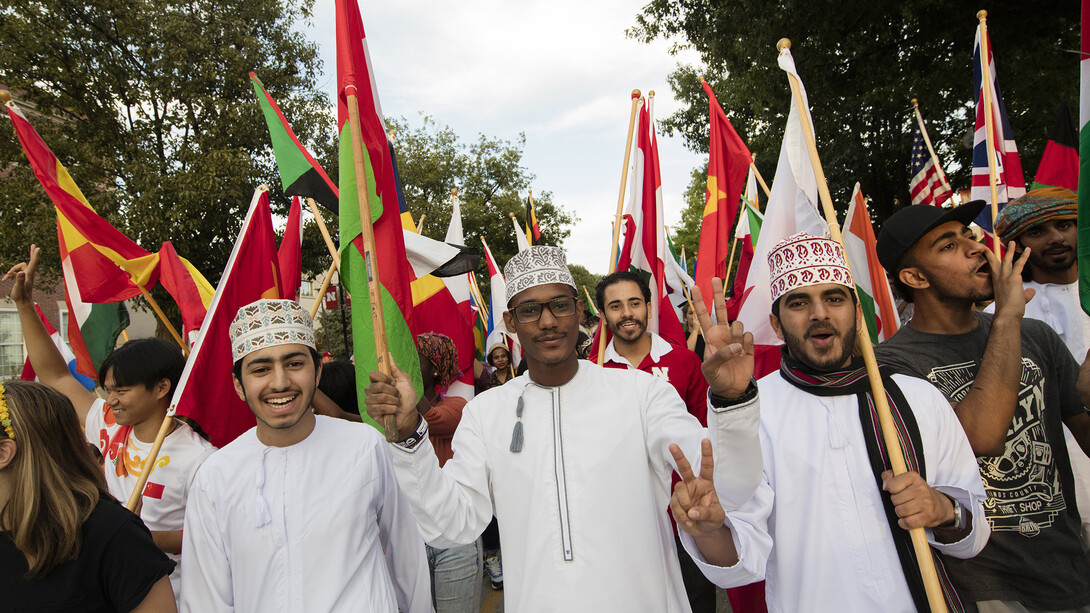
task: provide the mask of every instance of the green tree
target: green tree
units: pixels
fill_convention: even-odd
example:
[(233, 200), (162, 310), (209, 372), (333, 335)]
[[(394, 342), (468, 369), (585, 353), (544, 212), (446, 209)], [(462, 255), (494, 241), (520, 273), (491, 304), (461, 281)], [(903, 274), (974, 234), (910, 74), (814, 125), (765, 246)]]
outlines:
[(580, 298), (587, 302), (588, 298), (584, 292), (584, 286), (590, 294), (590, 301), (594, 300), (595, 293), (597, 284), (601, 281), (603, 275), (592, 273), (583, 266), (576, 264), (569, 264), (568, 266), (577, 287), (577, 292)]
[[(284, 212), (290, 201), (281, 194), (267, 131), (246, 75), (252, 70), (258, 73), (306, 143), (324, 159), (336, 159), (333, 126), (326, 96), (315, 87), (321, 67), (316, 44), (300, 38), (295, 24), (310, 19), (313, 0), (252, 0), (198, 1), (97, 0), (81, 4), (56, 0), (0, 0), (0, 81), (32, 112), (31, 121), (71, 174), (97, 212), (146, 249), (153, 252), (167, 239), (215, 285), (225, 264), (255, 187), (263, 182), (272, 186), (274, 211)], [(23, 258), (27, 243), (43, 244), (43, 269), (55, 274), (59, 268), (52, 206), (31, 173), (9, 123), (0, 123), (0, 171), (6, 175), (0, 205), (10, 223), (0, 225), (0, 260)], [(316, 274), (323, 267), (313, 229), (306, 232), (305, 273)], [(154, 290), (155, 297), (177, 321), (177, 308), (161, 289)]]
[(707, 175), (707, 163), (692, 170), (690, 179), (683, 196), (684, 207), (682, 211), (681, 222), (673, 228), (673, 240), (679, 255), (683, 245), (685, 248), (689, 275), (694, 274), (695, 258), (698, 252), (700, 231), (702, 225), (706, 191)]
[[(896, 204), (908, 204), (909, 160), (912, 130), (911, 99), (918, 97), (932, 140), (955, 188), (969, 186), (971, 154), (963, 141), (973, 128), (972, 46), (978, 5), (948, 0), (784, 3), (767, 0), (651, 0), (628, 33), (643, 42), (662, 37), (699, 52), (706, 77), (736, 129), (756, 155), (766, 180), (772, 178), (790, 102), (787, 78), (776, 64), (776, 40), (790, 37), (797, 68), (808, 91), (821, 158), (834, 200), (844, 211), (856, 180), (872, 198), (876, 218), (885, 219)], [(1078, 56), (1063, 50), (1078, 48), (1079, 10), (1077, 3), (1055, 1), (999, 0), (989, 3), (988, 23), (1002, 92), (1029, 184), (1038, 163), (1060, 99), (1078, 96)], [(684, 136), (692, 150), (707, 151), (707, 100), (697, 78), (699, 68), (683, 65), (670, 75), (671, 88), (687, 105), (661, 123), (666, 128)]]
[[(389, 128), (394, 132), (395, 149), (407, 207), (417, 221), (425, 215), (423, 235), (443, 241), (450, 222), (452, 209), (451, 190), (457, 188), (466, 246), (481, 249), (481, 237), (485, 238), (500, 267), (519, 250), (509, 214), (514, 214), (521, 225), (525, 217), (525, 200), (536, 176), (521, 164), (526, 137), (521, 134), (514, 142), (479, 134), (476, 140), (467, 145), (450, 128), (425, 115), (416, 127), (404, 118), (388, 119)], [(538, 243), (562, 246), (576, 218), (553, 201), (551, 192), (543, 190), (534, 192), (534, 205), (542, 236)], [(483, 262), (477, 274), (482, 293), (487, 298), (490, 284)]]

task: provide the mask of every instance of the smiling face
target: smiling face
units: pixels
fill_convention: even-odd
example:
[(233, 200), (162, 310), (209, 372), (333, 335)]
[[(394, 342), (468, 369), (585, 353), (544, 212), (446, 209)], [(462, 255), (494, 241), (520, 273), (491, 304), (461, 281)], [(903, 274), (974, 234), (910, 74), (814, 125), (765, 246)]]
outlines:
[(311, 405), (321, 369), (315, 370), (315, 362), (308, 347), (300, 344), (288, 344), (263, 348), (246, 355), (241, 360), (241, 380), (235, 377), (234, 384), (239, 397), (246, 401), (257, 420), (257, 436), (262, 443), (273, 446), (288, 446), (303, 440), (313, 429), (315, 420)]
[(838, 284), (821, 284), (796, 289), (788, 292), (780, 298), (779, 316), (770, 315), (770, 321), (777, 335), (785, 341), (791, 357), (818, 371), (834, 371), (849, 364), (857, 335), (857, 322), (862, 320), (848, 288)]
[(931, 292), (938, 301), (972, 304), (993, 299), (991, 271), (984, 254), (986, 247), (976, 240), (971, 230), (961, 222), (951, 221), (936, 227), (919, 239), (911, 249), (911, 259), (914, 265), (902, 269), (897, 273), (900, 281), (911, 287), (917, 296), (923, 292)]
[(638, 284), (631, 281), (620, 281), (610, 285), (604, 289), (604, 309), (603, 313), (610, 331), (619, 339), (631, 344), (640, 339), (646, 332), (648, 317), (648, 305)]
[(149, 419), (162, 420), (162, 412), (159, 406), (161, 400), (170, 390), (170, 381), (163, 379), (150, 387), (138, 383), (133, 385), (119, 386), (114, 377), (113, 368), (109, 368), (105, 374), (103, 381), (103, 386), (106, 392), (106, 404), (111, 408), (116, 422), (120, 425), (135, 425), (140, 424)]
[(510, 362), (509, 352), (505, 349), (501, 347), (495, 347), (490, 354), (491, 362), (495, 369), (500, 370), (505, 370), (508, 366)]
[(1077, 227), (1075, 219), (1053, 219), (1028, 229), (1019, 235), (1016, 240), (1020, 248), (1031, 248), (1028, 264), (1035, 277), (1040, 273), (1061, 273), (1070, 270), (1076, 263)]

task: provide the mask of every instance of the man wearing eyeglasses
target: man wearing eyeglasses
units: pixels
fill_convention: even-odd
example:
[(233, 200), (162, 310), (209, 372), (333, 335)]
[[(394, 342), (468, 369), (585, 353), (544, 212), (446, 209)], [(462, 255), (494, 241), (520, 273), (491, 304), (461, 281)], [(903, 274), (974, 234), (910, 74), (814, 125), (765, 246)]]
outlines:
[[(473, 542), (496, 513), (504, 547), (505, 608), (510, 611), (591, 610), (689, 612), (671, 527), (663, 512), (670, 499), (670, 478), (675, 466), (669, 447), (676, 443), (690, 464), (703, 467), (701, 483), (712, 484), (694, 495), (719, 502), (724, 510), (718, 517), (699, 518), (723, 524), (712, 538), (684, 536), (682, 544), (706, 574), (729, 576), (740, 584), (763, 579), (764, 567), (748, 568), (746, 552), (771, 549), (766, 529), (731, 516), (733, 512), (752, 497), (761, 483), (762, 465), (758, 435), (759, 407), (752, 379), (753, 340), (740, 324), (708, 326), (705, 337), (710, 349), (702, 368), (710, 389), (707, 399), (709, 429), (703, 429), (668, 382), (637, 370), (606, 369), (577, 357), (578, 313), (582, 307), (562, 249), (538, 245), (513, 257), (504, 268), (507, 284), (505, 323), (520, 336), (529, 372), (476, 397), (465, 408), (453, 441), (453, 457), (440, 469), (427, 435), (427, 425), (415, 409), (416, 397), (409, 377), (396, 368), (393, 379), (373, 370), (364, 400), (372, 418), (396, 414), (400, 441), (394, 444), (394, 470), (427, 542), (438, 548)], [(720, 283), (715, 306), (722, 321), (726, 320)], [(696, 309), (707, 319), (707, 310), (696, 292)]]

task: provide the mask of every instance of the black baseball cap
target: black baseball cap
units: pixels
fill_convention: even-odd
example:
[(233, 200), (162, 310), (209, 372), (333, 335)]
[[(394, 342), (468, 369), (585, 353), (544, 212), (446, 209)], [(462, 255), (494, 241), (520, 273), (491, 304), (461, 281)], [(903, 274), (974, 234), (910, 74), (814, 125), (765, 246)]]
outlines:
[(945, 209), (929, 205), (913, 205), (905, 207), (893, 214), (885, 221), (877, 238), (876, 250), (879, 261), (888, 274), (893, 275), (897, 274), (897, 267), (905, 253), (922, 237), (933, 229), (948, 222), (956, 221), (968, 226), (981, 212), (987, 204), (985, 200), (974, 200), (951, 209)]

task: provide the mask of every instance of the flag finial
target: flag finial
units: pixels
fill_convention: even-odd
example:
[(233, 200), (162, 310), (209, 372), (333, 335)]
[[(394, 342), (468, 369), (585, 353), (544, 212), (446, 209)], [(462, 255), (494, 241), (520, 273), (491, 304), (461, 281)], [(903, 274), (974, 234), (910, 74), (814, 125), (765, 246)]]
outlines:
[(642, 92), (638, 89), (634, 89), (632, 92), (631, 97), (632, 99), (636, 99), (640, 98)]
[(778, 51), (782, 51), (784, 49), (790, 49), (791, 45), (790, 39), (786, 38), (781, 38), (777, 43), (776, 47)]
[(9, 91), (5, 89), (6, 90), (0, 90), (0, 101), (4, 104), (9, 103), (12, 99)]
[(982, 10), (978, 11), (976, 15), (977, 18), (982, 21), (987, 17), (987, 11), (982, 9)]
[(698, 75), (698, 79), (701, 84), (705, 83), (705, 77), (702, 75)]

